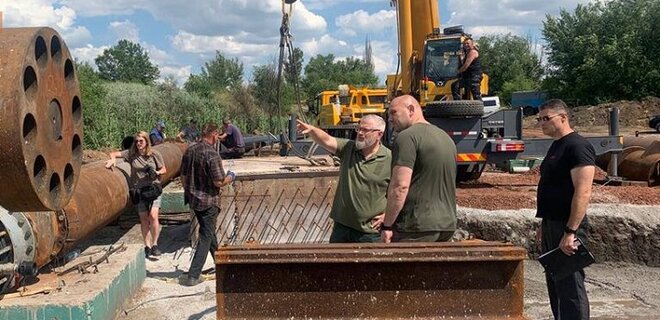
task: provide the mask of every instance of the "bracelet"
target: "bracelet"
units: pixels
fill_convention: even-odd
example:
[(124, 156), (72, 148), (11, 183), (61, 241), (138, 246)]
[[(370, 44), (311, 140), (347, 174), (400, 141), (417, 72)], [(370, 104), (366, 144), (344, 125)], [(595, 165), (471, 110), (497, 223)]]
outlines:
[(564, 231), (564, 233), (569, 234), (573, 234), (574, 236), (577, 232), (577, 230), (574, 230), (570, 228), (567, 226), (565, 226)]

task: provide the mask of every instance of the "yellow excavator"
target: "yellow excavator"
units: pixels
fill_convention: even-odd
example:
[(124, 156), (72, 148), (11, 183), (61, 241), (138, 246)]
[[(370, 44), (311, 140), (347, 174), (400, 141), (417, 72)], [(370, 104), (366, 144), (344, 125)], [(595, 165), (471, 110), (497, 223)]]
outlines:
[(385, 117), (385, 105), (388, 94), (387, 89), (381, 88), (357, 88), (347, 85), (340, 85), (337, 90), (329, 90), (323, 91), (316, 96), (312, 103), (311, 109), (318, 113), (317, 122), (318, 127), (326, 131), (332, 136), (346, 138), (353, 138), (359, 121), (364, 116), (370, 114), (375, 114)]

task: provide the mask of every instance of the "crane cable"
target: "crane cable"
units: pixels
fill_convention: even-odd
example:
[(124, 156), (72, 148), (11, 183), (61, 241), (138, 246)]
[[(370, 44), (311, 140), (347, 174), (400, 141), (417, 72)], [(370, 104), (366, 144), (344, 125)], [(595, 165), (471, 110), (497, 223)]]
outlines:
[[(281, 93), (282, 83), (282, 76), (285, 59), (285, 55), (288, 54), (289, 61), (290, 65), (293, 69), (293, 73), (296, 74), (295, 58), (293, 52), (292, 36), (291, 36), (289, 26), (294, 1), (282, 0), (282, 22), (280, 28), (280, 45), (277, 76), (277, 113), (278, 119), (282, 119)], [(286, 140), (287, 146), (299, 157), (308, 161), (314, 165), (320, 165), (319, 161), (311, 157), (311, 152), (306, 153), (297, 149), (289, 139), (289, 135), (284, 134), (282, 135)], [(298, 83), (298, 79), (295, 79), (293, 84), (300, 116), (304, 122), (307, 122), (304, 112), (303, 113), (300, 97), (300, 88)], [(312, 151), (316, 148), (312, 145), (309, 151)], [(271, 130), (274, 129), (272, 125), (272, 117), (271, 120)], [(285, 47), (287, 48), (285, 52)]]

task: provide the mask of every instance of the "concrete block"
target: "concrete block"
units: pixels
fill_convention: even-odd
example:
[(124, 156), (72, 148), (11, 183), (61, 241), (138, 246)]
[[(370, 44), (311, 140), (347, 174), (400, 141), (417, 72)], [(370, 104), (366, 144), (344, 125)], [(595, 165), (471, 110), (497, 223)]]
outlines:
[[(111, 255), (108, 262), (99, 264), (97, 273), (81, 274), (75, 271), (59, 277), (54, 273), (40, 275), (38, 282), (27, 287), (26, 293), (37, 292), (44, 288), (57, 288), (59, 283), (63, 281), (65, 285), (59, 290), (54, 290), (49, 294), (37, 293), (33, 295), (18, 297), (6, 297), (0, 300), (0, 319), (53, 320), (76, 320), (80, 319), (93, 320), (106, 320), (114, 319), (121, 308), (137, 291), (142, 285), (146, 276), (145, 259), (142, 245), (130, 244), (125, 251)], [(108, 246), (91, 246), (85, 251), (81, 257), (69, 263), (71, 266), (90, 258), (83, 255), (87, 252), (93, 252)]]

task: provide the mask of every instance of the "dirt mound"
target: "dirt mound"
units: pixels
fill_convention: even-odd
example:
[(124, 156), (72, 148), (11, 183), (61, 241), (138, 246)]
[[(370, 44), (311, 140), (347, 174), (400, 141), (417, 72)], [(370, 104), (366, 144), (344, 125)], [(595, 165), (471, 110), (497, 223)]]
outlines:
[(654, 97), (647, 97), (639, 101), (630, 101), (624, 100), (610, 103), (606, 103), (593, 106), (589, 105), (576, 107), (571, 110), (571, 123), (575, 126), (586, 127), (608, 125), (609, 108), (616, 107), (620, 108), (620, 125), (626, 127), (630, 126), (635, 127), (639, 126), (643, 127), (647, 126), (649, 116), (660, 114), (660, 98)]

